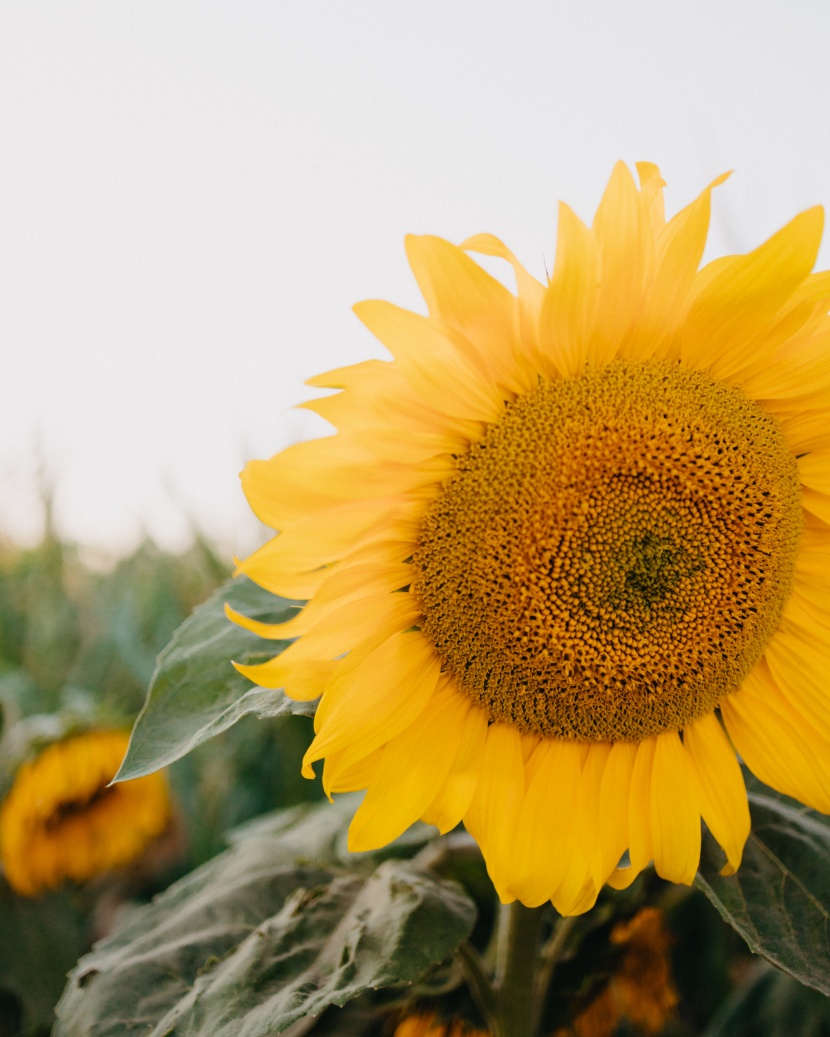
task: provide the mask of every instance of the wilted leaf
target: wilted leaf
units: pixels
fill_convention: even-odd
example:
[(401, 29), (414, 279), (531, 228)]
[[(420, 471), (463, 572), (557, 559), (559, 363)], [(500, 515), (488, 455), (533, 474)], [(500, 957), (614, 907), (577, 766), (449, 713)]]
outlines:
[(338, 795), (333, 803), (303, 804), (275, 811), (251, 820), (228, 833), (227, 838), (231, 845), (245, 844), (253, 840), (267, 841), (272, 847), (273, 859), (289, 863), (302, 860), (367, 872), (386, 859), (412, 856), (434, 838), (436, 833), (433, 827), (420, 823), (413, 825), (397, 840), (378, 850), (365, 853), (350, 853), (347, 847), (347, 829), (362, 798), (362, 794)]
[(259, 1037), (279, 1033), (297, 1020), (347, 1002), (367, 989), (398, 987), (414, 982), (429, 968), (449, 956), (472, 929), (476, 909), (461, 888), (420, 870), (408, 861), (386, 860), (368, 874), (337, 864), (342, 834), (355, 803), (349, 801), (339, 807), (295, 808), (246, 828), (233, 848), (180, 881), (146, 907), (133, 912), (122, 929), (80, 961), (59, 1004), (55, 1037)]
[(136, 722), (128, 752), (115, 780), (124, 780), (146, 775), (186, 755), (197, 746), (230, 727), (249, 712), (265, 717), (314, 712), (314, 704), (293, 702), (280, 692), (254, 687), (231, 666), (231, 659), (248, 664), (264, 661), (286, 647), (289, 641), (266, 641), (229, 621), (224, 612), (225, 602), (246, 615), (267, 622), (283, 622), (295, 614), (297, 603), (275, 597), (241, 576), (228, 582), (199, 608), (177, 629), (170, 643), (160, 655), (144, 706)]
[(830, 820), (813, 811), (771, 794), (749, 793), (753, 827), (737, 875), (726, 877), (719, 874), (724, 858), (714, 839), (706, 834), (697, 883), (722, 915), (746, 941), (750, 949), (805, 984), (830, 996)]

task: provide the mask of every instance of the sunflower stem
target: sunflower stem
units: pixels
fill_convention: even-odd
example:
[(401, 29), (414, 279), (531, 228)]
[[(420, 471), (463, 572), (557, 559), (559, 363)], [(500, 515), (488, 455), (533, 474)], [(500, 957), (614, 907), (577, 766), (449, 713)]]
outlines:
[(534, 1028), (538, 1029), (551, 983), (557, 966), (562, 957), (568, 939), (576, 921), (575, 916), (559, 917), (554, 927), (552, 935), (542, 949), (540, 954), (541, 964), (536, 977), (534, 997)]
[(489, 977), (489, 970), (487, 964), (478, 952), (469, 942), (465, 941), (458, 948), (457, 955), (467, 986), (474, 1001), (488, 1027), (492, 1026), (496, 1018), (498, 1007), (497, 996)]
[(496, 970), (496, 990), (497, 1000), (494, 1018), (494, 1037), (535, 1037), (537, 1013), (534, 996), (537, 972), (540, 964), (539, 951), (540, 930), (544, 912), (543, 908), (528, 908), (518, 902), (500, 907)]

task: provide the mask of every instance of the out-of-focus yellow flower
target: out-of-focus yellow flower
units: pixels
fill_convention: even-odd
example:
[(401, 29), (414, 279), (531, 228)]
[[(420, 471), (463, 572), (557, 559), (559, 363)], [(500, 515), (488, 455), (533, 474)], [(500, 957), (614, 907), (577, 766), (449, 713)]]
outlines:
[(489, 1031), (469, 1028), (466, 1023), (460, 1020), (453, 1020), (449, 1022), (441, 1022), (434, 1013), (410, 1015), (400, 1022), (394, 1033), (394, 1037), (490, 1037)]
[(618, 968), (601, 994), (576, 1019), (571, 1030), (560, 1030), (554, 1037), (612, 1037), (621, 1020), (625, 1019), (643, 1034), (652, 1037), (660, 1032), (674, 1013), (678, 1000), (671, 976), (668, 952), (671, 940), (664, 926), (661, 911), (647, 906), (628, 922), (618, 924), (611, 933), (610, 942), (625, 948)]
[(170, 822), (171, 806), (166, 778), (162, 772), (109, 787), (125, 753), (130, 735), (119, 731), (92, 731), (54, 743), (20, 769), (0, 811), (0, 856), (9, 884), (21, 895), (32, 896), (58, 885), (67, 878), (81, 883), (104, 871), (124, 866), (140, 855), (150, 840), (162, 833)]

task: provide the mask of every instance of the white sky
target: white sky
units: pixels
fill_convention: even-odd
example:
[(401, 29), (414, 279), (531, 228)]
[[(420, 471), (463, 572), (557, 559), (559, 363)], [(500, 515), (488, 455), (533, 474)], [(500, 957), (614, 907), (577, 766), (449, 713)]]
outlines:
[(457, 241), (482, 230), (499, 234), (539, 277), (553, 260), (556, 203), (561, 197), (590, 219), (615, 160), (656, 160), (669, 183), (668, 206), (674, 212), (726, 168), (737, 173), (716, 195), (711, 253), (753, 247), (801, 208), (830, 199), (830, 5), (820, 0), (703, 0), (636, 2), (625, 0), (109, 0), (2, 0), (0, 21), (0, 531), (25, 540), (38, 535), (37, 458), (53, 476), (58, 525), (64, 534), (86, 544), (127, 551), (145, 529), (169, 548), (185, 545), (191, 516), (226, 548), (246, 552), (258, 536), (237, 483), (244, 458), (270, 455), (297, 438), (320, 434), (326, 426), (291, 406), (311, 394), (301, 383), (314, 373), (382, 353), (349, 310), (354, 301), (374, 296), (421, 308), (401, 245), (406, 232), (433, 232)]

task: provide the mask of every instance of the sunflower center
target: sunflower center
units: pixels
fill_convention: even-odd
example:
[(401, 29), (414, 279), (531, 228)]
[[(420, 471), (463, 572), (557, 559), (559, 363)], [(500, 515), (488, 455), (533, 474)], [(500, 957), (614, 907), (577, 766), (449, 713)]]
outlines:
[(683, 725), (714, 709), (725, 694), (735, 690), (762, 653), (779, 620), (790, 587), (801, 526), (801, 509), (796, 464), (778, 424), (741, 392), (671, 361), (618, 362), (567, 381), (545, 385), (507, 405), (503, 416), (457, 460), (457, 473), (447, 482), (422, 523), (414, 563), (413, 591), (422, 602), (422, 628), (458, 684), (494, 718), (526, 731), (583, 741), (638, 740)]
[(44, 822), (44, 829), (51, 830), (59, 828), (68, 821), (76, 817), (88, 814), (104, 802), (111, 799), (119, 793), (117, 788), (104, 785), (96, 789), (87, 796), (68, 800), (64, 800), (56, 804), (52, 812)]

